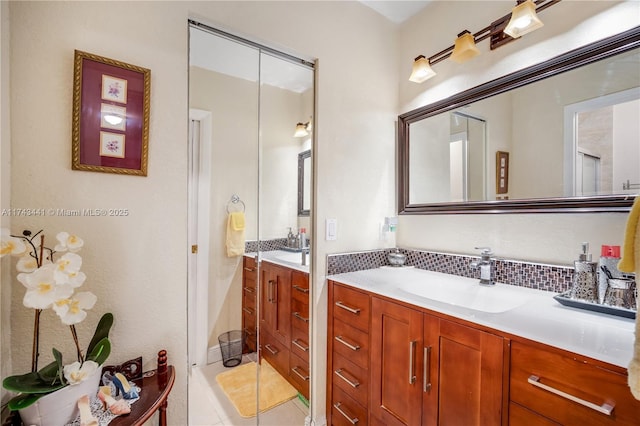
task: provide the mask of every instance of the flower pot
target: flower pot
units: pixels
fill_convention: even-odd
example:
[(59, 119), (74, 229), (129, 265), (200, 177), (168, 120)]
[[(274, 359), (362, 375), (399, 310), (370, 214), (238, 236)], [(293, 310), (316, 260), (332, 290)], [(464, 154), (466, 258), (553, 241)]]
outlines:
[(96, 398), (101, 376), (102, 368), (100, 367), (90, 376), (79, 384), (67, 386), (57, 391), (42, 397), (29, 407), (19, 410), (20, 416), (24, 425), (47, 426), (58, 426), (65, 425), (73, 421), (79, 412), (77, 406), (78, 399), (84, 395), (88, 395), (90, 399)]

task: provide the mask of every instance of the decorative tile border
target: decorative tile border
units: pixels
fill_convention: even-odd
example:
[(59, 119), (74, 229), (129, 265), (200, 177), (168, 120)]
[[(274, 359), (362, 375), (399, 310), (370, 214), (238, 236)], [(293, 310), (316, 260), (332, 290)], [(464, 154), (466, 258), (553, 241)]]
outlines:
[[(277, 238), (279, 239), (263, 240), (258, 241), (254, 240), (245, 242), (245, 252), (248, 253), (260, 251), (270, 251), (277, 250), (281, 249), (286, 246), (287, 238)], [(311, 241), (308, 240), (310, 245)]]
[[(495, 280), (502, 283), (559, 293), (571, 290), (574, 271), (572, 267), (502, 259), (494, 259)], [(478, 261), (479, 257), (408, 249), (400, 249), (401, 252), (407, 255), (407, 265), (422, 269), (472, 278), (479, 278), (479, 271), (471, 268), (470, 264), (474, 261)], [(385, 249), (372, 251), (327, 255), (327, 274), (330, 275), (361, 270), (377, 268), (388, 264), (386, 254), (396, 249)]]

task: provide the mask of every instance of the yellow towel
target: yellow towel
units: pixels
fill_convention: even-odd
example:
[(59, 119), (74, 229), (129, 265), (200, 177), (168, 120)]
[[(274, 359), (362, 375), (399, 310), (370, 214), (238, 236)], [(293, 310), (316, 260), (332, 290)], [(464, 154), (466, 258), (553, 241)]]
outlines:
[(244, 212), (233, 212), (228, 215), (227, 225), (226, 240), (227, 257), (232, 257), (244, 255), (245, 249), (245, 242), (244, 231), (245, 227)]
[[(622, 258), (618, 266), (619, 270), (626, 272), (635, 272), (636, 278), (640, 277), (640, 195), (637, 195), (634, 204), (629, 215), (626, 227), (623, 249)], [(634, 397), (640, 401), (640, 319), (637, 314), (635, 326), (635, 338), (633, 350), (633, 356), (628, 368), (628, 384)]]
[(640, 263), (636, 260), (638, 255), (640, 252), (640, 237), (638, 236), (638, 232), (640, 217), (640, 195), (636, 197), (628, 219), (625, 232), (622, 254), (622, 258), (618, 265), (618, 269), (623, 272), (632, 273), (636, 272), (636, 265), (640, 265)]

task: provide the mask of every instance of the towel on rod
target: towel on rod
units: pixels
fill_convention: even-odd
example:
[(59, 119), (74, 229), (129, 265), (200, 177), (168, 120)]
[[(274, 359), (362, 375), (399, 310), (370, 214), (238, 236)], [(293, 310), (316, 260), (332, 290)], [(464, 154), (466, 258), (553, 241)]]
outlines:
[[(637, 280), (640, 275), (640, 194), (636, 198), (628, 218), (625, 232), (622, 257), (618, 265), (619, 271), (630, 273), (635, 272)], [(640, 318), (636, 314), (635, 333), (635, 338), (633, 350), (633, 356), (628, 368), (628, 384), (634, 397), (640, 401)]]
[(227, 221), (226, 243), (227, 255), (229, 257), (242, 256), (245, 251), (245, 219), (244, 212), (239, 211), (229, 213)]

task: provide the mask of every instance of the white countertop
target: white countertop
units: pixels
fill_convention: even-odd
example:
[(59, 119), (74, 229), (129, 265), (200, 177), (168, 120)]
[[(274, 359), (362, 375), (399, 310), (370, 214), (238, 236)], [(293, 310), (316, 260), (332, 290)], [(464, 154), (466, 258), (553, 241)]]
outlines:
[(427, 286), (431, 283), (449, 280), (453, 278), (470, 281), (479, 286), (477, 279), (461, 277), (409, 267), (399, 268), (382, 267), (374, 269), (331, 275), (326, 278), (348, 285), (424, 308), (546, 344), (626, 368), (631, 360), (634, 337), (634, 320), (590, 311), (563, 306), (552, 297), (557, 293), (499, 284), (488, 289), (499, 291), (506, 286), (511, 293), (516, 289), (524, 295), (526, 301), (513, 309), (498, 313), (484, 312), (434, 300), (402, 290), (398, 284), (416, 286)]
[(302, 254), (299, 252), (291, 252), (283, 250), (272, 250), (268, 251), (255, 252), (245, 253), (245, 256), (256, 258), (258, 256), (257, 260), (260, 261), (264, 260), (273, 263), (306, 273), (309, 273), (309, 268), (308, 264), (310, 260), (309, 254), (307, 254), (307, 265), (301, 265)]

